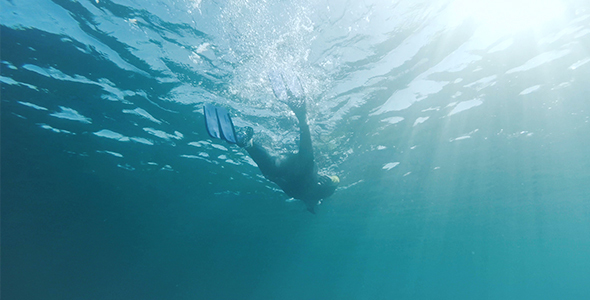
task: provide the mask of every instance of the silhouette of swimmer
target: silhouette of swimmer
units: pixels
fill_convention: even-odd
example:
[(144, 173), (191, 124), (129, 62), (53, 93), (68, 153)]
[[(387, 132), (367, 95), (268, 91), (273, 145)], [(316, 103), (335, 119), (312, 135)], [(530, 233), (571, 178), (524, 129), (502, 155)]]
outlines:
[(305, 98), (298, 78), (293, 76), (285, 83), (283, 74), (271, 73), (269, 77), (275, 96), (288, 105), (295, 114), (299, 122), (300, 133), (299, 148), (297, 152), (273, 156), (261, 145), (253, 140), (254, 132), (251, 127), (246, 127), (240, 134), (236, 134), (232, 120), (226, 109), (209, 104), (204, 105), (205, 120), (208, 132), (212, 137), (223, 139), (232, 144), (236, 144), (245, 149), (258, 166), (264, 176), (278, 185), (288, 196), (303, 201), (310, 212), (314, 213), (315, 206), (322, 200), (332, 195), (339, 183), (339, 178), (335, 176), (328, 176), (318, 174), (314, 159), (310, 130), (307, 122)]
[(287, 103), (298, 119), (300, 131), (299, 151), (295, 153), (291, 153), (275, 156), (271, 155), (264, 147), (253, 140), (253, 128), (247, 127), (244, 134), (238, 136), (238, 145), (244, 148), (256, 163), (264, 176), (275, 183), (290, 197), (303, 201), (310, 212), (315, 214), (315, 207), (320, 201), (332, 195), (339, 183), (339, 179), (336, 175), (331, 176), (319, 175), (315, 164), (310, 130), (307, 122), (305, 100), (301, 99), (291, 99)]

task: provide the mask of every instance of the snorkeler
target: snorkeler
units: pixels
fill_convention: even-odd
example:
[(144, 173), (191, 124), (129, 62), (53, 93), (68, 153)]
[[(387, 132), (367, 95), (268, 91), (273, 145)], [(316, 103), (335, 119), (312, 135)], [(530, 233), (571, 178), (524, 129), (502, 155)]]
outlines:
[(236, 135), (233, 124), (227, 110), (206, 103), (204, 107), (207, 130), (212, 137), (223, 139), (230, 143), (236, 144), (245, 149), (258, 166), (263, 175), (269, 180), (275, 183), (290, 197), (303, 201), (310, 212), (315, 213), (314, 208), (320, 201), (332, 195), (339, 183), (339, 178), (335, 175), (330, 177), (318, 174), (314, 159), (310, 130), (307, 123), (305, 99), (299, 82), (296, 77), (289, 81), (287, 89), (282, 74), (271, 74), (269, 77), (276, 97), (285, 102), (295, 114), (299, 122), (300, 133), (299, 152), (276, 156), (271, 155), (266, 148), (254, 141), (253, 137), (254, 133), (252, 127), (246, 127), (244, 133)]

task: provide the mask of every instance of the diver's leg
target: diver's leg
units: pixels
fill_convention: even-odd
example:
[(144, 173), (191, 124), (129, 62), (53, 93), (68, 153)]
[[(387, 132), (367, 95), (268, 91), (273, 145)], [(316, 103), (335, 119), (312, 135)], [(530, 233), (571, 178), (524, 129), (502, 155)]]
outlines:
[(253, 138), (254, 132), (252, 128), (248, 126), (240, 130), (237, 139), (237, 144), (246, 150), (250, 156), (258, 166), (261, 171), (267, 178), (274, 177), (279, 174), (279, 161), (274, 157), (268, 153), (267, 149), (260, 145), (254, 142)]
[(260, 145), (253, 142), (244, 148), (250, 156), (258, 166), (264, 176), (271, 180), (277, 177), (279, 174), (278, 160), (274, 157), (268, 153), (267, 149)]
[(291, 102), (289, 106), (294, 112), (299, 122), (300, 132), (299, 151), (299, 155), (303, 162), (309, 163), (309, 162), (313, 163), (314, 156), (313, 155), (313, 150), (311, 137), (310, 130), (309, 126), (307, 122), (305, 100), (301, 100), (303, 101)]

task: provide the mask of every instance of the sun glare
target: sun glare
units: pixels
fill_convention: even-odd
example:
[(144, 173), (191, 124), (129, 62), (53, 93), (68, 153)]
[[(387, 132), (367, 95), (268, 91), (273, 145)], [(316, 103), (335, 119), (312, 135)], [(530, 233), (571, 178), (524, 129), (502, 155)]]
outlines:
[(461, 19), (473, 19), (476, 23), (485, 26), (501, 35), (513, 33), (524, 30), (537, 28), (547, 22), (562, 17), (566, 7), (558, 0), (456, 0), (452, 5), (453, 18)]

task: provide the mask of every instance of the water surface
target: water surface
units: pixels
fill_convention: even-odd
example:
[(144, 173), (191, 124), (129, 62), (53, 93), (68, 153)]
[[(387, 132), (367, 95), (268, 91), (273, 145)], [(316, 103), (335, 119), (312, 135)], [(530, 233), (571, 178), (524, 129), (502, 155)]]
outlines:
[[(434, 1), (265, 1), (1, 0), (2, 235), (2, 292), (4, 299), (580, 299), (589, 294), (590, 268), (590, 100), (590, 11), (586, 1)], [(309, 116), (318, 167), (341, 178), (341, 187), (318, 207), (316, 216), (306, 212), (303, 204), (287, 198), (272, 182), (266, 181), (243, 150), (207, 136), (202, 113), (202, 103), (213, 102), (230, 109), (237, 126), (253, 126), (257, 138), (277, 153), (296, 149), (297, 123), (287, 106), (274, 98), (266, 75), (277, 68), (300, 78), (308, 98)]]

